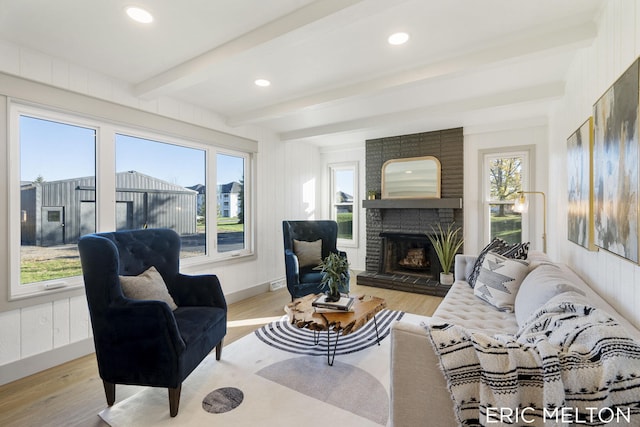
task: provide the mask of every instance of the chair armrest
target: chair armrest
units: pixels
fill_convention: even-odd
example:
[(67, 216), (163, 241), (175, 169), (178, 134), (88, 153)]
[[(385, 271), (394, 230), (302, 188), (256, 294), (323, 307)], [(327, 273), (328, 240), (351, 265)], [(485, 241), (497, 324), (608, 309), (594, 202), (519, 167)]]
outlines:
[[(148, 300), (134, 300), (125, 297), (119, 300), (120, 303), (110, 305), (106, 316), (105, 323), (102, 327), (110, 330), (114, 333), (105, 335), (113, 337), (113, 341), (108, 343), (108, 351), (118, 347), (126, 346), (126, 351), (130, 351), (137, 346), (146, 354), (153, 350), (165, 352), (167, 347), (172, 348), (177, 357), (187, 348), (180, 334), (174, 315), (168, 305), (164, 301)], [(106, 334), (99, 334), (100, 337)]]
[(225, 297), (218, 278), (216, 275), (190, 275), (178, 274), (170, 288), (170, 292), (178, 306), (208, 306), (221, 308), (226, 310), (227, 306)]
[(456, 254), (454, 268), (455, 280), (462, 281), (467, 281), (467, 280), (473, 269), (477, 256), (461, 254)]
[(299, 285), (299, 264), (298, 259), (294, 252), (289, 249), (285, 249), (284, 257), (285, 257), (286, 276), (288, 288)]

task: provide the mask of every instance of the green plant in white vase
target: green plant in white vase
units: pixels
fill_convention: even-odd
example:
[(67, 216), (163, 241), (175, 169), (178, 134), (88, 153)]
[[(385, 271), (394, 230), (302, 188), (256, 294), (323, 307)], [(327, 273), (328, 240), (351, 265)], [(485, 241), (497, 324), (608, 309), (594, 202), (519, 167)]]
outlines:
[(349, 267), (349, 263), (346, 257), (332, 251), (328, 256), (323, 259), (320, 265), (315, 268), (322, 271), (323, 277), (321, 283), (327, 290), (327, 296), (326, 301), (338, 301), (340, 298), (340, 285), (346, 282), (349, 278), (348, 273)]
[(450, 223), (445, 230), (439, 223), (437, 228), (432, 227), (433, 233), (427, 236), (431, 242), (436, 253), (442, 269), (440, 276), (440, 283), (447, 285), (453, 284), (453, 275), (451, 269), (456, 254), (463, 244), (463, 238), (459, 235), (461, 231), (461, 227), (455, 227), (455, 223)]

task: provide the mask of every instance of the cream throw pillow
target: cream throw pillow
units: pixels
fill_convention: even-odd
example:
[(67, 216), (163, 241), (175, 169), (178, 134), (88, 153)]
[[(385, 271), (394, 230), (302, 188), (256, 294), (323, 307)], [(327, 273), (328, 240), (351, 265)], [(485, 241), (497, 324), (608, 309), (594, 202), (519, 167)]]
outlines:
[(294, 252), (298, 258), (299, 267), (318, 266), (322, 261), (322, 240), (320, 239), (312, 242), (306, 241), (294, 240)]
[(172, 311), (178, 308), (168, 291), (167, 287), (162, 277), (155, 267), (152, 266), (140, 275), (136, 276), (119, 276), (122, 289), (124, 294), (127, 298), (139, 300), (158, 300), (166, 302)]
[(488, 252), (485, 257), (473, 291), (476, 296), (494, 306), (502, 311), (513, 312), (516, 298), (520, 285), (529, 272), (529, 267), (528, 262), (524, 260), (507, 258), (494, 252)]

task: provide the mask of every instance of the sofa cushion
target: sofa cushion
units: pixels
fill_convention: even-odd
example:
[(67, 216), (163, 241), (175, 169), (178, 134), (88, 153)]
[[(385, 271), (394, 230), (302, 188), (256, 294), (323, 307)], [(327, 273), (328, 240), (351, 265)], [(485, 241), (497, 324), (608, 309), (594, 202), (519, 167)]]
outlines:
[(162, 277), (155, 267), (152, 266), (141, 274), (136, 276), (120, 276), (120, 281), (123, 292), (127, 298), (139, 300), (158, 300), (166, 302), (173, 311), (178, 307), (169, 293), (166, 285)]
[(490, 335), (495, 334), (513, 334), (517, 332), (518, 328), (514, 314), (499, 310), (493, 306), (481, 300), (474, 295), (474, 291), (465, 281), (456, 281), (451, 287), (446, 296), (441, 302), (432, 317), (438, 321), (443, 321), (447, 323), (459, 325), (469, 330), (485, 333)]
[(502, 239), (498, 238), (494, 238), (489, 244), (482, 249), (478, 255), (474, 264), (472, 272), (467, 277), (467, 281), (472, 288), (474, 288), (483, 263), (485, 257), (488, 252), (493, 250), (494, 251), (501, 248), (504, 248), (506, 244)]
[(504, 311), (512, 312), (518, 290), (523, 280), (529, 272), (529, 265), (527, 261), (518, 259), (511, 259), (490, 250), (485, 257), (478, 277), (474, 289), (474, 294), (495, 307)]
[(500, 254), (508, 258), (517, 259), (527, 259), (529, 250), (530, 242), (525, 242), (521, 243), (517, 243), (510, 245), (507, 244), (505, 247), (496, 251)]
[(559, 266), (551, 263), (546, 263), (538, 266), (531, 271), (522, 282), (515, 299), (515, 314), (518, 325), (521, 327), (528, 318), (541, 307), (557, 295), (570, 291), (576, 292), (577, 294), (586, 295), (568, 277)]
[(294, 252), (298, 258), (299, 267), (301, 268), (311, 266), (318, 266), (322, 261), (322, 240), (320, 239), (313, 241), (302, 241), (293, 239), (294, 247)]

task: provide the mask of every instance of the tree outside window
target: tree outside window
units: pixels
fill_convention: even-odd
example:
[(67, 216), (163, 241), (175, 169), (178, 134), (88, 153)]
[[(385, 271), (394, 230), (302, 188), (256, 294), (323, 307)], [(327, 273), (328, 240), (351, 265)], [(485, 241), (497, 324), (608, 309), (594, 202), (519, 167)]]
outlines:
[(522, 190), (525, 157), (525, 153), (507, 153), (501, 154), (488, 155), (486, 159), (488, 182), (488, 190), (489, 228), (489, 238), (499, 237), (510, 243), (516, 243), (522, 241), (522, 217), (520, 213), (512, 211), (518, 191)]

